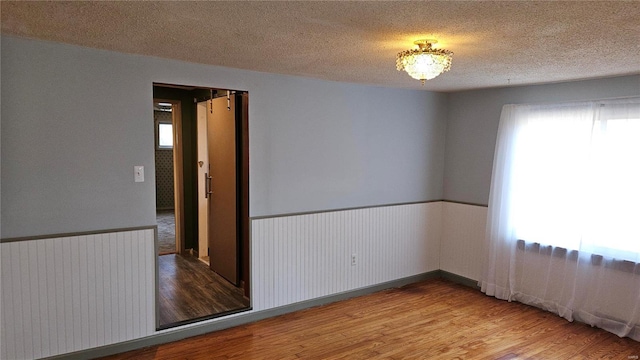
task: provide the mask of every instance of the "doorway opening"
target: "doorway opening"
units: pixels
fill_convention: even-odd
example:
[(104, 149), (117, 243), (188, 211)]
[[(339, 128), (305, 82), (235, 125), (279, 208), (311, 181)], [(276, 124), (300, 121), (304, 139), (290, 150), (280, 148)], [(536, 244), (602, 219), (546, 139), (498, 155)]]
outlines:
[[(157, 329), (164, 329), (250, 309), (248, 207), (248, 95), (246, 91), (153, 83), (156, 150), (156, 194), (158, 233), (157, 258)], [(174, 179), (174, 191), (162, 187), (169, 177)], [(175, 229), (175, 241), (171, 241), (171, 229)], [(165, 161), (170, 155), (172, 168)], [(167, 175), (167, 168), (171, 168), (172, 176)], [(173, 203), (167, 198), (173, 193)]]
[(154, 99), (154, 108), (155, 167), (156, 171), (155, 181), (156, 197), (156, 220), (158, 227), (158, 255), (181, 253), (181, 208), (180, 204), (182, 183), (182, 177), (180, 172), (176, 172), (175, 168), (182, 164), (182, 149), (176, 145), (181, 144), (181, 133), (174, 130), (181, 126), (181, 103), (175, 100)]

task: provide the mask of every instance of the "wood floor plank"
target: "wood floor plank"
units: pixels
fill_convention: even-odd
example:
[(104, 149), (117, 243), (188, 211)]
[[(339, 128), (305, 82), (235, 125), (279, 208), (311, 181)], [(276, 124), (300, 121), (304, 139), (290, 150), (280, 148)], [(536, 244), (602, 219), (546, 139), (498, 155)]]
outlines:
[(243, 292), (209, 269), (207, 265), (192, 257), (174, 254), (164, 255), (158, 257), (159, 273), (159, 302), (160, 326), (167, 325), (216, 314), (248, 308), (250, 301), (243, 296)]
[(174, 210), (157, 210), (156, 213), (157, 233), (158, 239), (158, 248), (159, 254), (170, 254), (176, 252), (175, 227), (175, 217)]
[(106, 359), (325, 359), (452, 359), (630, 359), (640, 354), (640, 343), (579, 323), (571, 323), (553, 314), (520, 303), (511, 303), (486, 296), (479, 291), (439, 279), (428, 281), (296, 312), (229, 329), (171, 343), (113, 356)]

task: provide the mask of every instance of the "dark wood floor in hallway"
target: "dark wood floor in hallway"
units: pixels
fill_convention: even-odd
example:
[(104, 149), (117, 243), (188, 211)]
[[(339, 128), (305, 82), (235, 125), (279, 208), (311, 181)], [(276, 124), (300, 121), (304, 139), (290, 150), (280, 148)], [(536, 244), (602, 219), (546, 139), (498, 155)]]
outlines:
[(158, 210), (156, 213), (156, 221), (158, 228), (158, 253), (162, 255), (176, 252), (175, 225), (175, 215), (174, 210)]
[(555, 359), (633, 359), (640, 354), (640, 343), (579, 323), (571, 323), (553, 314), (519, 303), (511, 303), (486, 296), (479, 291), (443, 280), (437, 279), (330, 304), (264, 320), (254, 323), (166, 344), (121, 354), (107, 359), (350, 359)]
[(159, 313), (161, 326), (178, 323), (215, 314), (225, 313), (247, 308), (250, 301), (244, 297), (242, 290), (235, 287), (216, 273), (209, 269), (207, 265), (193, 257), (174, 254), (158, 256), (159, 274)]

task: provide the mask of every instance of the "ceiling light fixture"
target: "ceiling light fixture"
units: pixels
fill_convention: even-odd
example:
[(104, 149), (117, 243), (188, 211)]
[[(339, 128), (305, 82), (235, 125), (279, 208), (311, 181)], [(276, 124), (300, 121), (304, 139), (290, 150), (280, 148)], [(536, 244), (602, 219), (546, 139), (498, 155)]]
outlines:
[(435, 49), (431, 46), (437, 43), (437, 40), (431, 39), (416, 40), (414, 44), (418, 45), (418, 49), (412, 49), (403, 51), (397, 54), (396, 66), (398, 71), (404, 70), (413, 78), (421, 81), (422, 85), (428, 80), (435, 78), (442, 73), (450, 70), (453, 52), (445, 49)]

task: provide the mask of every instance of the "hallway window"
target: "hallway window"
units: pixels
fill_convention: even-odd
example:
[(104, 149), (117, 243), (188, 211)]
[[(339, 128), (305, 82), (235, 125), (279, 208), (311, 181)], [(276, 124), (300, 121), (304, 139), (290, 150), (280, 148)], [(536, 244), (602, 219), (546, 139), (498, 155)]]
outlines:
[(173, 129), (171, 123), (162, 122), (158, 122), (157, 127), (157, 141), (158, 149), (173, 149)]

